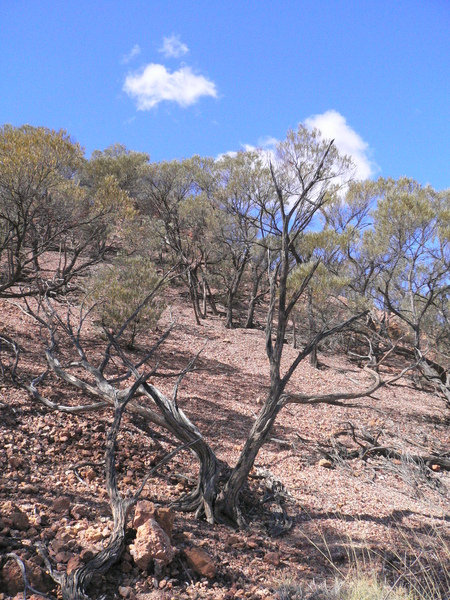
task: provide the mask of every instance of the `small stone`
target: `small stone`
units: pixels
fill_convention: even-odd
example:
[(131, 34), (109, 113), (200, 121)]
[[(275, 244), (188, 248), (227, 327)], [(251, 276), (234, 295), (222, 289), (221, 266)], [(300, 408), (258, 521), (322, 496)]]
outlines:
[(87, 540), (95, 543), (96, 542), (100, 541), (103, 539), (103, 535), (101, 531), (92, 527), (91, 527), (86, 530), (86, 531), (85, 535)]
[(20, 531), (24, 531), (30, 528), (30, 523), (28, 517), (24, 512), (18, 510), (11, 515), (12, 525), (13, 529), (16, 529)]
[(63, 512), (69, 509), (71, 505), (70, 499), (67, 497), (62, 496), (54, 500), (53, 503), (52, 507), (54, 511), (59, 512)]
[(280, 562), (280, 555), (276, 552), (269, 552), (265, 554), (264, 558), (264, 562), (271, 564), (275, 566), (279, 566)]
[(132, 570), (132, 566), (129, 562), (125, 562), (125, 561), (120, 564), (120, 570), (124, 573), (130, 573)]
[(72, 556), (67, 563), (67, 573), (68, 575), (72, 572), (79, 568), (84, 564), (82, 560), (79, 556)]
[(226, 545), (229, 546), (235, 546), (233, 545), (238, 544), (242, 541), (240, 537), (236, 535), (229, 535), (226, 541)]
[(11, 468), (15, 469), (21, 466), (22, 463), (18, 457), (14, 456), (12, 456), (9, 460), (9, 465), (10, 463)]
[(216, 572), (216, 567), (214, 562), (212, 558), (204, 551), (197, 548), (192, 548), (190, 549), (185, 549), (184, 551), (187, 561), (188, 565), (198, 574), (204, 577), (211, 578), (215, 576)]
[(321, 459), (320, 461), (319, 459), (318, 465), (323, 468), (331, 469), (332, 467), (333, 466), (331, 461), (327, 459)]
[(54, 558), (54, 560), (58, 563), (68, 563), (72, 556), (70, 553), (62, 551), (62, 552), (57, 553)]
[(94, 556), (94, 554), (91, 550), (87, 549), (83, 549), (81, 552), (80, 557), (83, 562), (86, 563), (91, 560)]
[(35, 486), (29, 484), (25, 484), (21, 489), (21, 491), (25, 494), (34, 494), (38, 493), (39, 489)]
[(51, 553), (54, 555), (58, 554), (61, 550), (62, 552), (66, 546), (66, 542), (64, 540), (57, 538), (55, 538), (51, 543), (50, 550), (51, 548)]
[(82, 504), (75, 504), (71, 509), (71, 513), (74, 518), (78, 520), (82, 518), (87, 517), (91, 514), (91, 510), (86, 506)]
[(126, 586), (120, 586), (118, 589), (120, 595), (124, 598), (128, 598), (131, 596), (132, 590), (130, 587)]
[(96, 477), (96, 472), (92, 469), (88, 469), (86, 472), (86, 479), (90, 482), (92, 482)]

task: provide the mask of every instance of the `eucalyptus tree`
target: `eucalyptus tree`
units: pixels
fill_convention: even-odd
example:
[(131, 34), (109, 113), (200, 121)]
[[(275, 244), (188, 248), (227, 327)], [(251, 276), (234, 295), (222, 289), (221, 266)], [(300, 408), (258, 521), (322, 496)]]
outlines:
[[(293, 342), (294, 348), (298, 348), (300, 333), (303, 340), (312, 339), (324, 328), (337, 320), (339, 315), (348, 314), (354, 304), (349, 300), (348, 287), (351, 282), (342, 251), (342, 244), (347, 241), (347, 236), (326, 226), (323, 230), (306, 232), (296, 246), (296, 251), (302, 262), (293, 269), (288, 280), (288, 290), (289, 294), (295, 291), (308, 272), (313, 261), (320, 261), (312, 279), (304, 293), (304, 298), (293, 307), (291, 317), (293, 324)], [(319, 366), (317, 350), (315, 345), (310, 354), (310, 363), (315, 367)]]
[(373, 229), (367, 232), (364, 241), (365, 251), (376, 266), (372, 276), (372, 292), (380, 308), (399, 319), (409, 333), (415, 359), (422, 374), (436, 385), (450, 408), (450, 377), (427, 354), (436, 339), (434, 347), (441, 350), (443, 355), (449, 355), (447, 342), (450, 329), (447, 307), (450, 289), (450, 206), (448, 193), (439, 193), (429, 186), (423, 186), (410, 179), (402, 178), (397, 181), (390, 179), (380, 179), (375, 187), (377, 207), (373, 214)]
[(6, 125), (0, 129), (0, 295), (4, 297), (15, 297), (64, 292), (73, 277), (99, 261), (110, 248), (112, 225), (118, 209), (125, 210), (127, 200), (112, 180), (105, 180), (93, 193), (80, 184), (80, 174), (85, 165), (82, 148), (63, 131), (58, 132), (41, 127), (24, 126), (17, 128)]
[[(304, 263), (319, 259), (320, 263), (315, 275), (306, 292), (304, 301), (295, 306), (293, 312), (294, 329), (303, 329), (305, 335), (311, 337), (329, 324), (335, 321), (338, 315), (353, 310), (372, 309), (372, 300), (368, 293), (368, 286), (375, 269), (376, 262), (374, 257), (370, 257), (363, 243), (364, 232), (372, 227), (371, 209), (374, 205), (373, 192), (374, 183), (368, 180), (363, 182), (353, 180), (320, 210), (323, 228), (317, 227), (303, 235), (297, 245), (296, 251)], [(290, 287), (294, 286), (305, 266), (295, 268), (291, 276)], [(317, 346), (310, 354), (311, 364), (318, 367)], [(294, 330), (294, 343), (296, 338)]]
[(227, 314), (226, 315), (226, 328), (233, 327), (233, 305), (243, 280), (244, 274), (252, 262), (252, 276), (252, 296), (250, 301), (254, 303), (257, 296), (260, 279), (260, 256), (256, 248), (261, 246), (263, 240), (259, 233), (259, 219), (261, 207), (272, 197), (274, 192), (269, 170), (260, 153), (252, 150), (231, 155), (225, 155), (215, 164), (218, 174), (218, 183), (215, 196), (215, 203), (222, 216), (217, 227), (217, 240), (220, 246), (220, 257), (215, 270), (225, 289)]
[(130, 151), (124, 145), (116, 143), (101, 151), (96, 149), (92, 154), (90, 159), (85, 166), (83, 181), (84, 184), (97, 188), (106, 177), (113, 177), (117, 183), (118, 187), (128, 193), (130, 197), (137, 198), (142, 191), (143, 180), (143, 176), (146, 166), (149, 162), (150, 158), (148, 154), (140, 152)]
[(248, 301), (247, 313), (244, 327), (248, 329), (255, 327), (255, 312), (257, 304), (266, 296), (269, 290), (268, 281), (268, 276), (269, 258), (268, 256), (269, 248), (263, 244), (255, 243), (250, 250), (249, 267), (249, 277), (250, 281), (249, 285), (250, 289)]
[(186, 160), (152, 163), (146, 167), (144, 179), (144, 189), (140, 196), (138, 204), (141, 213), (150, 219), (151, 235), (158, 238), (160, 245), (168, 252), (170, 260), (178, 266), (181, 275), (187, 284), (197, 323), (200, 323), (200, 317), (205, 315), (205, 309), (201, 309), (200, 294), (206, 297), (205, 285), (201, 285), (202, 273), (206, 270), (210, 255), (214, 250), (216, 212), (205, 190), (209, 190), (212, 185), (212, 159), (203, 159), (195, 157)]

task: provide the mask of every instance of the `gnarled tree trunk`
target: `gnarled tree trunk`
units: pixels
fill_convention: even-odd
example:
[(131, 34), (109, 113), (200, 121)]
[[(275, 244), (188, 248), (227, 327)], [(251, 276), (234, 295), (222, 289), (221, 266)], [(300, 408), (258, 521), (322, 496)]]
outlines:
[(268, 397), (257, 417), (239, 457), (238, 461), (218, 498), (216, 505), (216, 514), (220, 520), (223, 516), (227, 517), (240, 526), (245, 526), (245, 521), (243, 516), (239, 507), (239, 496), (246, 482), (257, 455), (269, 434), (281, 408), (280, 399), (283, 390), (281, 382), (277, 381), (272, 387)]

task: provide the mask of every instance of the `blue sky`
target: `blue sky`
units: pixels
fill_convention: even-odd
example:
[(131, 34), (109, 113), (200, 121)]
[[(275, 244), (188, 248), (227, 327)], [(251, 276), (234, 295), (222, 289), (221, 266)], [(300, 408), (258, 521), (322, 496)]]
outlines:
[(440, 189), (450, 188), (450, 0), (244, 0), (126, 0), (64, 0), (0, 0), (0, 123), (28, 124), (66, 130), (90, 153), (118, 141), (132, 150), (147, 151), (155, 161), (199, 155), (214, 156), (248, 146), (260, 146), (284, 138), (288, 129), (302, 122), (320, 126), (327, 137), (335, 137), (342, 149), (355, 155), (361, 176), (409, 176)]

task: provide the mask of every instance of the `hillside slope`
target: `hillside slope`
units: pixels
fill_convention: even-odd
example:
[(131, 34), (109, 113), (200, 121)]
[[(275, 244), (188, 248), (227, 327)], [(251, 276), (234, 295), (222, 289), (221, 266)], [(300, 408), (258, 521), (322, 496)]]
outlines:
[[(449, 415), (444, 413), (442, 402), (428, 391), (418, 389), (409, 376), (359, 402), (361, 408), (318, 406), (290, 406), (281, 411), (270, 440), (259, 453), (244, 500), (250, 523), (249, 531), (235, 532), (224, 525), (210, 526), (188, 514), (176, 514), (172, 543), (176, 551), (175, 559), (161, 574), (141, 571), (128, 555), (103, 578), (93, 584), (113, 599), (119, 588), (130, 597), (193, 598), (274, 597), (281, 581), (320, 581), (348, 571), (356, 561), (370, 569), (376, 564), (383, 574), (396, 580), (402, 557), (416, 569), (415, 557), (420, 551), (428, 565), (440, 567), (439, 551), (448, 552), (450, 541), (449, 501), (450, 473), (430, 465), (416, 465), (409, 457), (449, 451), (450, 445)], [(0, 386), (0, 551), (17, 553), (31, 564), (43, 565), (31, 545), (39, 540), (45, 542), (60, 568), (101, 548), (112, 527), (101, 467), (105, 435), (112, 418), (110, 409), (100, 414), (72, 416), (48, 410), (6, 379)], [(174, 296), (171, 308), (164, 313), (158, 327), (162, 332), (173, 317), (176, 326), (153, 360), (161, 373), (179, 372), (202, 349), (195, 371), (184, 378), (178, 396), (180, 407), (197, 426), (220, 459), (233, 466), (268, 387), (268, 367), (262, 330), (225, 329), (220, 317), (209, 318), (198, 327), (185, 300)], [(174, 447), (174, 441), (156, 428), (150, 431), (141, 418), (128, 414), (119, 441), (119, 487), (135, 489), (151, 465)], [(356, 389), (366, 383), (366, 375), (343, 356), (322, 355), (320, 371), (303, 362), (291, 380), (290, 389), (309, 393)], [(46, 371), (39, 328), (14, 305), (0, 300), (1, 332), (21, 341), (22, 353), (18, 369), (23, 378)], [(141, 497), (165, 507), (193, 484), (197, 464), (186, 450), (148, 482)], [(202, 548), (216, 563), (216, 576), (210, 579), (197, 575), (187, 564), (184, 551), (188, 547)], [(83, 397), (48, 377), (43, 388), (47, 396), (64, 404)], [(387, 458), (368, 451), (363, 458), (344, 458), (371, 436), (382, 447), (398, 451)], [(272, 537), (280, 500), (294, 526), (283, 537)], [(5, 599), (17, 592), (10, 587), (12, 563), (3, 558), (0, 589)], [(155, 384), (170, 395), (175, 380), (155, 378)], [(93, 336), (99, 333), (92, 324), (88, 328), (94, 355), (100, 346)], [(281, 495), (271, 496), (268, 486), (274, 482)], [(50, 589), (42, 574), (35, 587)], [(284, 360), (294, 357), (295, 350), (286, 346)], [(148, 340), (141, 340), (135, 354), (143, 353)], [(73, 466), (83, 462), (89, 463), (74, 471)]]

